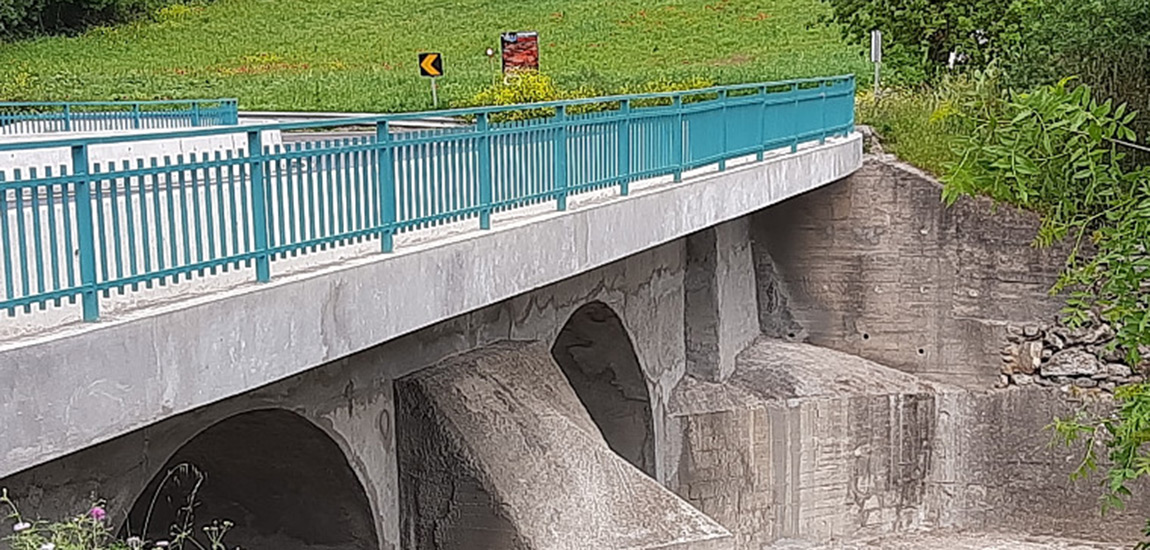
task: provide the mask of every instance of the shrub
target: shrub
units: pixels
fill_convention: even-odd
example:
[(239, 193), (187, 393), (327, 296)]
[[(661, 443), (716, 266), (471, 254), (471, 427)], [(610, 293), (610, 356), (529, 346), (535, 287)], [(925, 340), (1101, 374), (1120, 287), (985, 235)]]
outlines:
[[(11, 550), (228, 550), (224, 540), (233, 523), (226, 520), (215, 520), (196, 529), (194, 514), (195, 508), (199, 506), (198, 492), (205, 479), (204, 473), (186, 462), (168, 471), (152, 499), (141, 535), (146, 535), (154, 504), (160, 493), (169, 482), (177, 485), (185, 483), (191, 487), (170, 528), (168, 540), (147, 540), (141, 536), (133, 536), (129, 525), (125, 529), (126, 536), (120, 538), (110, 524), (103, 502), (95, 502), (85, 513), (61, 520), (32, 519), (21, 514), (15, 502), (9, 496), (6, 489), (0, 489), (0, 506), (8, 508), (8, 519), (13, 522), (12, 533), (0, 540), (7, 543)], [(198, 531), (204, 536), (201, 541)]]
[(839, 25), (845, 39), (854, 44), (869, 44), (870, 31), (878, 29), (884, 32), (884, 61), (897, 70), (897, 76), (903, 84), (924, 82), (941, 75), (948, 65), (952, 51), (963, 55), (970, 66), (981, 68), (1017, 47), (1022, 21), (1022, 11), (1018, 2), (1013, 0), (894, 0), (879, 2), (872, 0), (821, 0), (831, 6), (829, 21)]
[[(710, 87), (714, 85), (713, 81), (698, 77), (680, 81), (661, 79), (625, 87), (611, 94), (588, 86), (566, 89), (560, 87), (549, 75), (534, 71), (523, 71), (509, 75), (506, 81), (483, 89), (466, 101), (455, 103), (457, 107), (501, 106), (599, 97), (608, 95), (661, 93)], [(489, 118), (493, 122), (520, 121), (554, 116), (555, 108), (538, 108), (495, 113)], [(573, 115), (619, 109), (618, 101), (602, 101), (571, 106), (566, 112)], [(670, 98), (653, 98), (634, 102), (634, 107), (645, 107), (671, 104)], [(699, 101), (701, 97), (696, 96), (687, 98), (684, 102)]]

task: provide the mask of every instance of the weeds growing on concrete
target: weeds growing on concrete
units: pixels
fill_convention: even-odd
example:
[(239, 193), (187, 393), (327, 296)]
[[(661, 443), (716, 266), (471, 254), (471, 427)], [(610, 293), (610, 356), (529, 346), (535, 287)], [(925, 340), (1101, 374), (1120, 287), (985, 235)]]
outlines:
[[(226, 520), (215, 520), (197, 529), (194, 516), (199, 491), (205, 479), (204, 474), (192, 464), (182, 463), (168, 471), (151, 499), (140, 535), (133, 535), (130, 526), (126, 529), (127, 536), (120, 537), (109, 521), (103, 500), (91, 505), (85, 513), (61, 520), (32, 519), (23, 515), (5, 488), (0, 490), (0, 504), (8, 509), (8, 518), (13, 524), (11, 533), (2, 539), (13, 550), (228, 550), (224, 540), (233, 523)], [(166, 540), (146, 540), (146, 533), (159, 496), (169, 482), (189, 481), (191, 485), (169, 531), (170, 537)]]

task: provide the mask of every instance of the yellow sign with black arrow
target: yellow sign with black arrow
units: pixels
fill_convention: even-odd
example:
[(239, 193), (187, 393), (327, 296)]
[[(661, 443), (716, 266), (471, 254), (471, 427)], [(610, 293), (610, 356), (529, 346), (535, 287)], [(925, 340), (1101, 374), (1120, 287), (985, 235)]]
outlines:
[(419, 66), (421, 76), (434, 78), (442, 76), (444, 72), (443, 70), (442, 55), (439, 53), (428, 53), (419, 53)]

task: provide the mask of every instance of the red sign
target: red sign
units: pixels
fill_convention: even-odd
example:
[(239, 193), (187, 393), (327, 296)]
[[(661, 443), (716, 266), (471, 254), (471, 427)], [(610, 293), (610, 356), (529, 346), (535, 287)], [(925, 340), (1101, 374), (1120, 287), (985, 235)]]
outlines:
[(504, 73), (519, 70), (539, 70), (539, 57), (538, 32), (531, 32), (516, 32), (503, 34), (501, 38), (502, 50), (502, 64)]

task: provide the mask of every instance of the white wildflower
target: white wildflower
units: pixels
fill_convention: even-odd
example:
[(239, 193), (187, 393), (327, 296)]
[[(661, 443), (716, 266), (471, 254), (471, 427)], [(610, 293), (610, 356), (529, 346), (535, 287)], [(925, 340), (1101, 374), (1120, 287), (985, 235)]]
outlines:
[(20, 532), (28, 529), (32, 527), (31, 523), (25, 522), (18, 522), (13, 527), (13, 532)]
[(129, 537), (126, 542), (130, 549), (137, 550), (143, 547), (143, 541), (138, 537)]
[(48, 542), (40, 546), (40, 550), (55, 550), (56, 546), (54, 543)]
[(155, 545), (158, 548), (165, 548), (169, 546), (169, 542), (165, 540), (161, 540), (156, 542)]

